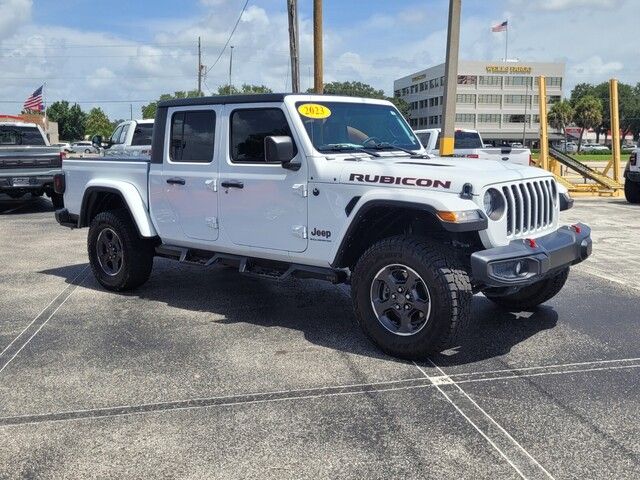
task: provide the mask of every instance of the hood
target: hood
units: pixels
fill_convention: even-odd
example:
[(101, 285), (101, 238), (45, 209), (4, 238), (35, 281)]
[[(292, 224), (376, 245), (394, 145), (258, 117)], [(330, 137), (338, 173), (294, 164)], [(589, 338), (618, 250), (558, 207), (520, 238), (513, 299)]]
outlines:
[(373, 158), (365, 157), (356, 161), (344, 159), (339, 182), (347, 184), (365, 184), (401, 188), (427, 189), (457, 193), (461, 192), (464, 184), (468, 183), (472, 184), (474, 193), (478, 194), (486, 185), (550, 176), (548, 172), (538, 168), (491, 160), (434, 157), (429, 159), (413, 159), (406, 156), (386, 156)]

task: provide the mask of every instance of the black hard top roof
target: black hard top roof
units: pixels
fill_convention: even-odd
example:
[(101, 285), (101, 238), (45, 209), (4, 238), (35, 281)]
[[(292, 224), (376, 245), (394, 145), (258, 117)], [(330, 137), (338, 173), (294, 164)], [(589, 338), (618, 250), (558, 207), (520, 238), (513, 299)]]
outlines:
[(205, 105), (230, 104), (255, 103), (282, 102), (286, 96), (291, 94), (279, 93), (272, 93), (268, 94), (238, 95), (221, 95), (205, 97), (195, 97), (180, 99), (165, 100), (158, 103), (158, 107), (173, 107), (182, 106)]

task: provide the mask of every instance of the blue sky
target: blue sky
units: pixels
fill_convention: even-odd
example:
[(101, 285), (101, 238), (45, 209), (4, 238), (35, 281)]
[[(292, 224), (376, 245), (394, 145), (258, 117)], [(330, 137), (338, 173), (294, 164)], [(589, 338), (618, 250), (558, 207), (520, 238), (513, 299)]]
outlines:
[[(65, 99), (84, 102), (81, 107), (101, 106), (111, 117), (128, 118), (130, 101), (138, 115), (141, 102), (155, 99), (162, 93), (196, 88), (196, 37), (203, 37), (204, 64), (211, 66), (219, 54), (245, 0), (0, 0), (0, 102), (0, 109), (9, 114), (20, 109), (20, 101), (45, 81), (49, 100)], [(581, 81), (600, 82), (614, 76), (626, 82), (640, 82), (640, 61), (637, 54), (637, 22), (640, 17), (640, 0), (463, 0), (461, 59), (496, 60), (504, 55), (504, 34), (491, 34), (490, 25), (510, 19), (510, 56), (525, 61), (564, 61), (567, 66), (566, 90)], [(391, 93), (394, 79), (440, 62), (444, 57), (448, 0), (325, 0), (325, 80), (360, 80)], [(251, 0), (233, 39), (234, 53), (233, 83), (262, 83), (279, 92), (289, 88), (286, 0)], [(300, 0), (302, 87), (307, 88), (312, 61), (311, 0)], [(228, 81), (228, 50), (205, 78), (205, 92), (213, 91)], [(94, 103), (99, 100), (117, 100), (123, 103)]]

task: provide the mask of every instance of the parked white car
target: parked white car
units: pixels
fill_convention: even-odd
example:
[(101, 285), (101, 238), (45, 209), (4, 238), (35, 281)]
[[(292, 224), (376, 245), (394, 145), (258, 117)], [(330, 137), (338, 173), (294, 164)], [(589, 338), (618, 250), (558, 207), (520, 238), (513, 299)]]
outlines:
[(473, 294), (479, 292), (505, 309), (519, 311), (535, 307), (561, 292), (571, 267), (591, 254), (590, 228), (583, 224), (560, 226), (560, 211), (571, 206), (558, 187), (552, 174), (539, 168), (463, 158), (429, 157), (399, 111), (389, 101), (337, 96), (281, 94), (182, 98), (158, 103), (151, 158), (111, 157), (66, 160), (56, 183), (67, 207), (56, 211), (57, 222), (72, 228), (88, 227), (88, 256), (96, 280), (106, 289), (123, 292), (142, 285), (151, 275), (155, 255), (199, 266), (234, 265), (242, 274), (271, 279), (295, 277), (350, 283), (356, 319), (368, 336), (387, 353), (413, 359), (450, 347), (471, 320)]
[(567, 141), (565, 146), (565, 141), (560, 141), (555, 144), (555, 148), (556, 148), (562, 152), (567, 153), (575, 153), (578, 151), (578, 147), (576, 143), (572, 141)]
[[(123, 122), (117, 126), (107, 143), (104, 152), (104, 156), (128, 156), (132, 157), (149, 156), (151, 151), (152, 138), (154, 119), (132, 120)], [(101, 139), (94, 139), (95, 143), (101, 143)]]
[(601, 144), (595, 143), (586, 143), (581, 146), (581, 151), (586, 153), (591, 152), (602, 152), (600, 151), (610, 152), (610, 149), (606, 146)]
[(79, 141), (71, 144), (70, 148), (70, 152), (75, 153), (82, 153), (86, 154), (95, 153), (99, 153), (99, 149), (90, 141)]
[[(455, 132), (454, 143), (454, 156), (459, 157), (474, 158), (488, 160), (497, 160), (522, 165), (530, 165), (531, 161), (531, 151), (527, 148), (515, 148), (508, 146), (486, 148), (479, 132), (475, 130), (467, 129), (457, 129)], [(422, 130), (416, 130), (415, 133), (428, 153), (438, 155), (439, 151), (441, 129), (424, 129)]]

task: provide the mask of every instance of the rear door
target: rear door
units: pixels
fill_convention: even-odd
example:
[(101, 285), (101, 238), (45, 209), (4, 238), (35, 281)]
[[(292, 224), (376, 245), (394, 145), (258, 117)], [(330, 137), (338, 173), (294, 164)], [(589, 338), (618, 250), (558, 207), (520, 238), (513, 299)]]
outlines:
[[(280, 163), (266, 163), (263, 140), (268, 136), (291, 136), (295, 144), (298, 140), (292, 132), (290, 120), (281, 104), (267, 104), (263, 103), (239, 107), (227, 106), (225, 116), (229, 123), (227, 137), (229, 146), (220, 162), (220, 207), (223, 231), (233, 244), (244, 246), (302, 253), (307, 248), (307, 165), (303, 158), (299, 171), (284, 169)], [(295, 155), (303, 155), (298, 150)]]
[(215, 241), (218, 237), (217, 168), (216, 164), (218, 152), (217, 144), (218, 128), (221, 107), (214, 105), (175, 107), (168, 109), (162, 170), (161, 186), (167, 211), (156, 217), (161, 236), (166, 243), (187, 243), (195, 241)]

